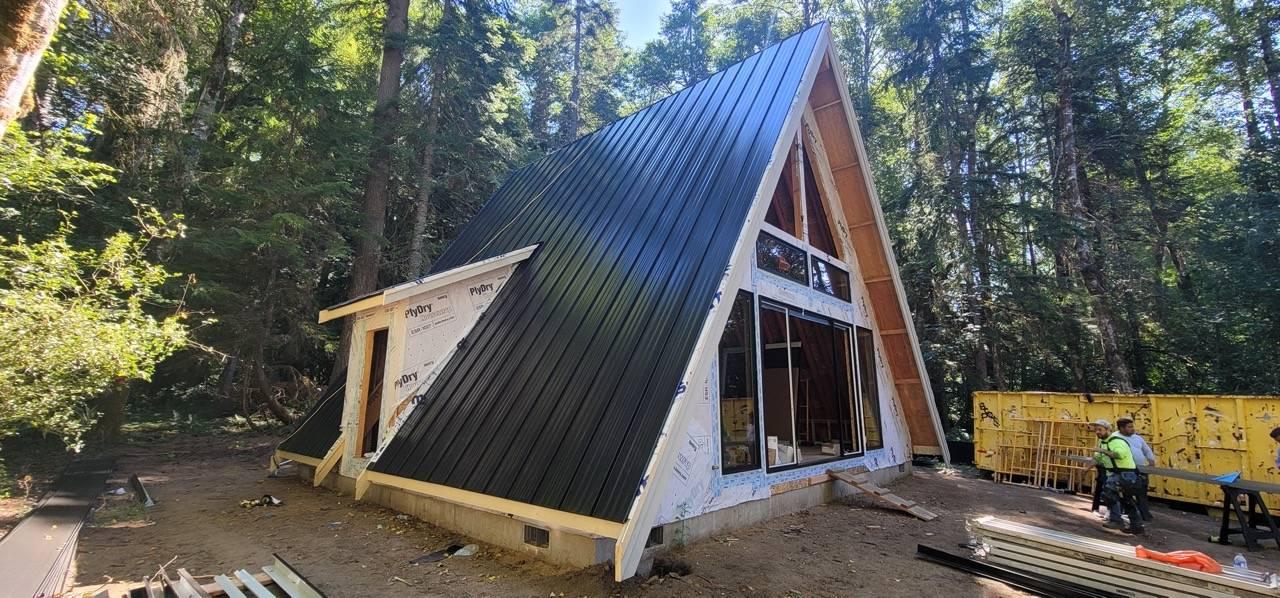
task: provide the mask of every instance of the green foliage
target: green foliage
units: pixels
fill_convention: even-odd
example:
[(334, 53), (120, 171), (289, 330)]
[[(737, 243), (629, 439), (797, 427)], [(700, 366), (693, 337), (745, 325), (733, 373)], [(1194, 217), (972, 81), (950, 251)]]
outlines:
[[(658, 37), (632, 53), (622, 44), (617, 4), (599, 0), (413, 0), (401, 83), (391, 135), (375, 135), (370, 126), (381, 58), (383, 3), (334, 0), (230, 0), (147, 3), (74, 1), (34, 81), (31, 112), (0, 141), (0, 233), (10, 265), (63, 255), (46, 266), (12, 267), (34, 312), (3, 323), (30, 345), (22, 327), (47, 326), (55, 305), (87, 293), (88, 315), (106, 309), (102, 294), (63, 288), (69, 272), (123, 251), (128, 289), (103, 281), (115, 315), (98, 321), (74, 309), (58, 317), (117, 326), (101, 350), (136, 350), (115, 367), (145, 379), (155, 358), (177, 347), (179, 322), (155, 316), (163, 294), (210, 318), (192, 332), (193, 343), (156, 367), (143, 407), (166, 412), (199, 404), (212, 418), (237, 412), (252, 422), (276, 398), (297, 412), (327, 376), (340, 330), (315, 324), (317, 310), (347, 298), (351, 250), (362, 234), (360, 206), (373, 144), (391, 138), (388, 210), (379, 271), (386, 285), (420, 274), (512, 169), (819, 21), (828, 20), (869, 153), (934, 388), (950, 423), (964, 427), (971, 390), (991, 388), (1106, 390), (1119, 382), (1101, 333), (1107, 314), (1134, 386), (1151, 392), (1280, 392), (1273, 356), (1280, 350), (1280, 198), (1280, 126), (1260, 36), (1275, 37), (1276, 15), (1267, 2), (1182, 0), (887, 0), (677, 0), (661, 21)], [(12, 404), (70, 439), (83, 432), (95, 387), (57, 378), (81, 411), (61, 411), (33, 394)], [(1070, 105), (1084, 206), (1083, 218), (1064, 207), (1063, 102)], [(183, 236), (160, 235), (136, 221), (132, 198), (186, 224)], [(187, 283), (162, 275), (161, 265), (190, 274)], [(1085, 264), (1076, 249), (1092, 245), (1096, 262)], [(87, 336), (42, 351), (68, 351)], [(410, 267), (415, 244), (424, 260)], [(81, 214), (71, 229), (63, 213)], [(1086, 272), (1103, 284), (1091, 290)]]
[(115, 383), (150, 377), (157, 363), (184, 344), (186, 332), (181, 311), (160, 318), (147, 312), (161, 299), (155, 290), (173, 275), (144, 258), (149, 242), (176, 236), (179, 229), (167, 223), (152, 209), (138, 218), (142, 234), (119, 232), (108, 238), (101, 249), (76, 249), (68, 240), (73, 230), (69, 223), (49, 238), (32, 244), (20, 238), (0, 242), (0, 342), (10, 349), (0, 353), (0, 435), (9, 435), (25, 426), (63, 437), (69, 445), (80, 446), (81, 438), (97, 418), (91, 401)]

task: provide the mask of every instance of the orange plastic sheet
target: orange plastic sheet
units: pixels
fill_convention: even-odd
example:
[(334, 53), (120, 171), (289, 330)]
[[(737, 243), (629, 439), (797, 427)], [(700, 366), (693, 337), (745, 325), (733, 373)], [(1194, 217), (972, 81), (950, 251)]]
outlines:
[(1222, 573), (1222, 566), (1206, 554), (1196, 551), (1183, 550), (1165, 553), (1149, 550), (1141, 546), (1136, 546), (1135, 551), (1137, 557), (1171, 564), (1184, 568), (1211, 573)]

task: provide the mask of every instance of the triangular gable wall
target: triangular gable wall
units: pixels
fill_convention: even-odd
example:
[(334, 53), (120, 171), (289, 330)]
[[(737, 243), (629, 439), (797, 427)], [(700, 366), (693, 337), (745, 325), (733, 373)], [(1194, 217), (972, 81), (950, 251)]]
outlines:
[[(669, 482), (689, 418), (688, 413), (692, 392), (689, 387), (713, 350), (728, 319), (732, 296), (750, 269), (757, 234), (769, 213), (792, 143), (805, 120), (818, 130), (807, 130), (806, 150), (817, 153), (811, 160), (823, 182), (814, 181), (822, 190), (834, 190), (844, 208), (838, 213), (823, 214), (839, 239), (835, 245), (853, 248), (853, 256), (837, 256), (858, 267), (869, 294), (879, 342), (893, 378), (895, 400), (903, 409), (914, 452), (947, 455), (942, 433), (894, 259), (891, 243), (871, 178), (861, 171), (868, 162), (847, 92), (835, 82), (843, 80), (830, 40), (830, 29), (824, 26), (786, 125), (774, 149), (773, 158), (763, 178), (753, 206), (721, 285), (717, 305), (710, 311), (644, 479), (615, 547), (615, 578), (620, 581), (634, 575)], [(833, 201), (824, 195), (824, 204)]]

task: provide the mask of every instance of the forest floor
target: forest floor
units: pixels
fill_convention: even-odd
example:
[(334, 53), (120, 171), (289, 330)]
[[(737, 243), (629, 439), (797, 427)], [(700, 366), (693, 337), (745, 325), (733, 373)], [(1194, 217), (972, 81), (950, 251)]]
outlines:
[[(72, 576), (77, 597), (107, 588), (116, 597), (169, 562), (168, 570), (184, 567), (199, 577), (270, 565), (273, 552), (281, 555), (330, 597), (425, 595), (472, 596), (849, 596), (854, 595), (923, 596), (945, 588), (950, 596), (1022, 596), (1006, 586), (915, 559), (916, 544), (921, 543), (960, 554), (968, 537), (965, 520), (984, 514), (1120, 542), (1131, 538), (1103, 528), (1089, 512), (1089, 498), (999, 484), (957, 471), (921, 470), (891, 485), (897, 494), (925, 505), (940, 516), (930, 523), (872, 507), (856, 497), (804, 511), (673, 550), (659, 560), (657, 567), (686, 571), (683, 575), (615, 582), (604, 565), (578, 571), (548, 564), (522, 554), (484, 545), (478, 555), (413, 566), (410, 560), (447, 545), (468, 541), (449, 531), (288, 478), (267, 478), (265, 464), (278, 438), (257, 434), (217, 434), (130, 444), (118, 449), (117, 469), (106, 490), (126, 486), (127, 476), (138, 472), (158, 505), (144, 510), (128, 497), (104, 493), (103, 504), (82, 534)], [(1141, 543), (1156, 550), (1195, 549), (1226, 563), (1242, 548), (1206, 542), (1216, 523), (1205, 515), (1152, 504), (1156, 520)], [(1273, 570), (1280, 566), (1280, 550), (1248, 553), (1251, 568)], [(284, 500), (282, 506), (242, 508), (239, 502), (268, 494)]]

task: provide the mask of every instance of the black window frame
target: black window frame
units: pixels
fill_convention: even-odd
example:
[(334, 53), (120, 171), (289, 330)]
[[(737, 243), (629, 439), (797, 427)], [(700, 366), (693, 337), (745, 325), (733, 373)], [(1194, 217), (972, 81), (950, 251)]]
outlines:
[[(803, 248), (786, 241), (767, 231), (762, 230), (757, 239), (755, 256), (757, 267), (772, 274), (794, 283), (807, 286), (811, 285), (809, 270), (810, 266), (808, 258), (810, 252)], [(761, 259), (762, 247), (765, 243), (766, 237), (773, 242), (796, 252), (805, 258), (799, 260), (801, 271), (798, 276), (793, 276), (792, 272), (785, 272), (778, 269), (770, 261)]]
[[(844, 452), (846, 439), (841, 439), (841, 454), (824, 459), (807, 462), (801, 462), (798, 458), (795, 463), (773, 466), (768, 466), (767, 459), (761, 458), (766, 474), (771, 474), (836, 462), (865, 456), (868, 450), (862, 425), (860, 405), (855, 404), (861, 398), (856, 375), (851, 388), (854, 395), (855, 407), (859, 407), (856, 413), (848, 414), (850, 425), (846, 431), (857, 434), (858, 452)], [(850, 331), (850, 363), (846, 367), (856, 374), (857, 363), (856, 325), (840, 320), (775, 299), (759, 295), (756, 312), (758, 317), (761, 309), (766, 305), (782, 310), (789, 319), (794, 312), (809, 320), (822, 321), (833, 328), (844, 327)], [(759, 420), (764, 421), (765, 402), (763, 395), (763, 388), (757, 388)], [(763, 373), (764, 352), (762, 347), (757, 356), (759, 373)], [(793, 430), (796, 424), (794, 407), (791, 414)], [(842, 403), (838, 406), (842, 411), (845, 407)], [(762, 423), (759, 433), (764, 434)]]
[[(857, 375), (857, 393), (860, 399), (860, 427), (864, 451), (879, 450), (884, 448), (884, 423), (883, 414), (880, 408), (880, 398), (877, 359), (877, 351), (875, 345), (875, 334), (872, 329), (861, 326), (855, 326), (853, 331), (854, 335), (854, 358)], [(866, 424), (868, 417), (873, 417), (876, 423), (877, 441), (873, 444), (868, 438)], [(864, 354), (863, 336), (867, 339), (866, 348), (869, 352)], [(864, 356), (870, 362), (864, 364)], [(871, 413), (866, 412), (870, 406)], [(864, 381), (869, 383), (864, 386)]]
[[(755, 293), (741, 288), (734, 296), (734, 303), (745, 299), (748, 312), (746, 321), (750, 324), (749, 337), (746, 345), (749, 349), (750, 383), (754, 405), (753, 414), (756, 421), (752, 422), (755, 436), (753, 444), (755, 449), (750, 464), (732, 467), (727, 467), (725, 461), (723, 400), (725, 391), (726, 364), (721, 360), (721, 345), (717, 342), (717, 359), (722, 361), (718, 365), (717, 398), (716, 405), (720, 439), (719, 463), (721, 475), (727, 475), (760, 470), (763, 466), (763, 452), (761, 448), (761, 428), (762, 400), (759, 379), (760, 358), (758, 313)], [(724, 330), (720, 338), (723, 340)]]
[[(828, 260), (821, 258), (817, 254), (811, 253), (810, 275), (811, 285), (813, 289), (846, 302), (852, 302), (852, 296), (851, 277), (849, 272)], [(824, 289), (819, 283), (819, 270), (825, 270), (828, 274), (828, 280), (832, 282), (832, 290)], [(829, 275), (833, 271), (839, 273), (844, 278), (843, 289), (843, 294), (839, 293), (841, 287), (835, 283), (836, 278)]]

